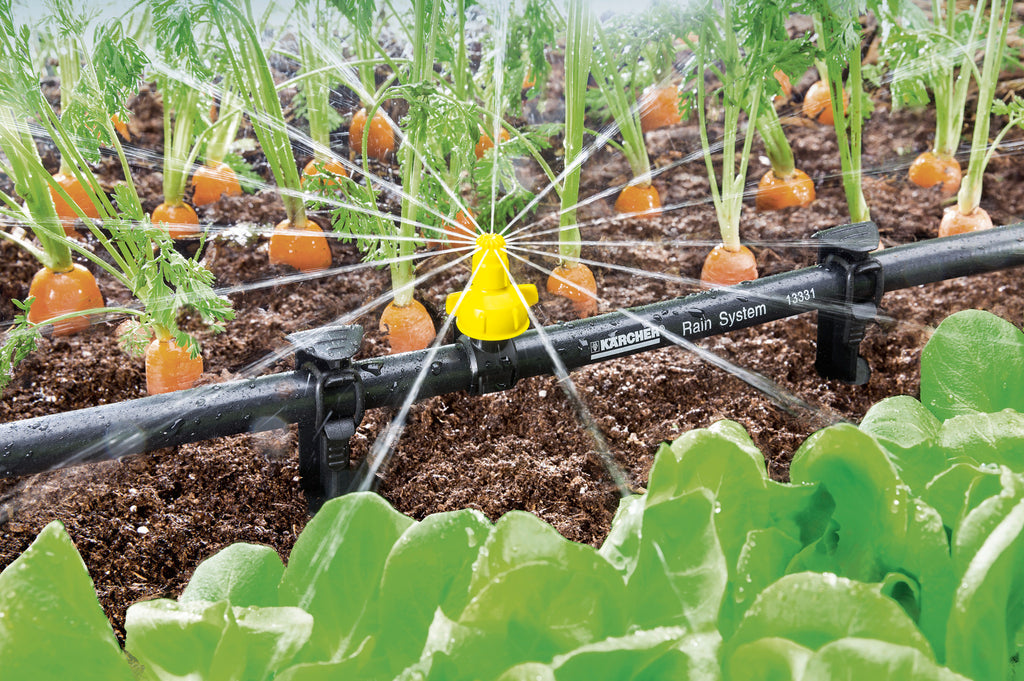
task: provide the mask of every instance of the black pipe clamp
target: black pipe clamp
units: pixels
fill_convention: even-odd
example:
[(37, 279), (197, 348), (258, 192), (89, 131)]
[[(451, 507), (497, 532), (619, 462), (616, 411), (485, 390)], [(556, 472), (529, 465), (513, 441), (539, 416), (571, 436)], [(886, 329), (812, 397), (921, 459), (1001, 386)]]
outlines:
[(879, 235), (877, 226), (872, 222), (862, 222), (834, 228), (816, 233), (813, 237), (822, 243), (818, 248), (818, 265), (836, 274), (840, 283), (840, 296), (827, 302), (832, 304), (818, 310), (816, 371), (823, 377), (855, 385), (864, 385), (870, 378), (870, 365), (859, 353), (867, 324), (875, 319), (884, 290), (884, 277), (882, 265), (870, 255), (879, 248)]
[[(295, 347), (295, 369), (306, 372), (314, 386), (314, 408), (298, 420), (299, 455), (301, 483), (311, 510), (315, 511), (327, 500), (350, 491), (358, 473), (350, 465), (350, 440), (361, 422), (365, 409), (364, 389), (359, 373), (352, 366), (352, 359), (359, 349), (363, 338), (363, 328), (356, 325), (324, 327), (291, 334), (287, 338)], [(346, 405), (342, 411), (333, 405)]]

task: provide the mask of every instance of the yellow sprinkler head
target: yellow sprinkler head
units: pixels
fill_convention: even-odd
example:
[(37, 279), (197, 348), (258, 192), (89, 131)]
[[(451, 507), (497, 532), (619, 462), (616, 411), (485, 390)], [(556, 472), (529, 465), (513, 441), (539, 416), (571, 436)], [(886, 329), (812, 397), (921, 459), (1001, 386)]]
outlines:
[(479, 236), (476, 241), (477, 248), (472, 259), (472, 279), (467, 290), (449, 294), (446, 300), (446, 313), (455, 313), (457, 328), (468, 337), (484, 341), (500, 341), (515, 337), (523, 333), (529, 326), (529, 317), (527, 307), (536, 304), (538, 300), (537, 288), (531, 284), (515, 286), (511, 283), (508, 273), (509, 263), (504, 239), (500, 234), (486, 233)]

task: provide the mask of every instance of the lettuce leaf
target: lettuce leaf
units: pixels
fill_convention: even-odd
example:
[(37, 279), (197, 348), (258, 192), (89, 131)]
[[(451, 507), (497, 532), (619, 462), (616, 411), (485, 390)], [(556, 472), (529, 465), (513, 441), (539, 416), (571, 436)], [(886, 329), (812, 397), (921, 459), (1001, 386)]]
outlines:
[(949, 316), (939, 326), (923, 350), (921, 360), (921, 402), (941, 420), (972, 412), (993, 413), (1009, 408), (1024, 413), (1024, 334), (1012, 324), (990, 313), (977, 310), (966, 310)]
[(130, 681), (135, 678), (97, 599), (91, 578), (69, 535), (59, 521), (53, 521), (44, 528), (26, 551), (0, 573), (0, 676), (7, 679)]

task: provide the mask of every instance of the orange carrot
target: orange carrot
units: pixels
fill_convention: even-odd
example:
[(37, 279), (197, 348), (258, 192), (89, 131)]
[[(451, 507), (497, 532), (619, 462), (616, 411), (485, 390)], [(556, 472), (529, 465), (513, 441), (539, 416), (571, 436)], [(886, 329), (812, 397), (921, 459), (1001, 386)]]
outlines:
[(147, 390), (150, 395), (161, 394), (191, 388), (203, 373), (203, 360), (201, 356), (191, 357), (188, 350), (179, 346), (173, 337), (155, 338), (146, 349), (145, 362)]
[(290, 220), (286, 219), (276, 225), (269, 247), (269, 259), (272, 264), (287, 264), (305, 273), (330, 268), (332, 260), (330, 247), (320, 227), (312, 222), (307, 222), (304, 227), (294, 227)]
[[(494, 147), (493, 139), (486, 133), (482, 133), (482, 134), (474, 148), (474, 152), (477, 159), (481, 159), (488, 150)], [(499, 144), (506, 142), (510, 139), (509, 133), (503, 127), (499, 133)]]
[(171, 238), (176, 239), (196, 236), (200, 233), (198, 217), (193, 208), (184, 202), (174, 204), (162, 203), (152, 212), (151, 219), (152, 224), (161, 224), (165, 226)]
[(387, 305), (381, 316), (380, 323), (380, 329), (386, 336), (390, 343), (391, 349), (391, 354), (395, 354), (423, 349), (429, 346), (434, 339), (436, 334), (433, 321), (425, 307), (414, 299), (409, 305), (399, 306), (392, 302)]
[[(44, 267), (35, 274), (30, 285), (29, 294), (34, 300), (28, 314), (28, 320), (33, 323), (44, 323), (53, 318), (61, 315), (103, 307), (104, 302), (94, 277), (88, 269), (79, 264), (73, 264), (70, 270), (59, 272)], [(53, 335), (58, 336), (73, 334), (88, 328), (90, 321), (85, 315), (53, 323)]]
[[(394, 152), (395, 148), (394, 132), (382, 112), (378, 110), (370, 122), (367, 145), (367, 156), (383, 161)], [(366, 109), (362, 108), (353, 115), (349, 130), (349, 146), (357, 154), (362, 154), (362, 143), (367, 116)]]
[(240, 196), (242, 191), (234, 170), (224, 162), (219, 162), (215, 166), (205, 165), (196, 170), (192, 178), (191, 183), (194, 190), (193, 201), (196, 206), (205, 206), (218, 200), (223, 196)]
[(789, 77), (783, 70), (776, 69), (773, 74), (776, 80), (779, 84), (783, 93), (783, 97), (788, 99), (792, 93), (792, 85)]
[(633, 216), (646, 218), (657, 217), (661, 216), (661, 205), (659, 193), (653, 185), (644, 186), (634, 185), (628, 185), (620, 194), (615, 203), (615, 210), (621, 214), (636, 214)]
[(475, 216), (471, 216), (460, 210), (456, 215), (454, 223), (446, 225), (447, 232), (445, 235), (446, 240), (442, 245), (442, 250), (446, 250), (456, 248), (472, 245), (479, 234), (477, 227), (474, 222)]
[(720, 286), (730, 286), (745, 281), (757, 279), (758, 275), (755, 256), (746, 246), (740, 246), (738, 250), (734, 251), (729, 250), (723, 243), (713, 249), (707, 257), (702, 268), (700, 280), (703, 286), (707, 287)]
[(774, 171), (770, 169), (759, 181), (757, 193), (755, 199), (755, 206), (758, 211), (770, 211), (793, 207), (805, 207), (815, 200), (815, 192), (814, 183), (805, 172), (795, 169), (788, 177), (776, 178)]
[[(96, 219), (100, 217), (99, 211), (93, 203), (85, 189), (74, 175), (58, 172), (53, 177), (87, 217)], [(77, 232), (74, 228), (74, 222), (78, 215), (75, 211), (51, 186), (49, 190), (57, 215), (60, 219), (66, 235), (71, 236), (76, 236)]]
[(640, 120), (643, 133), (681, 123), (681, 118), (678, 107), (678, 89), (672, 85), (662, 87), (652, 86), (644, 90), (639, 100)]
[(111, 116), (111, 121), (117, 133), (126, 141), (131, 141), (131, 136), (126, 123), (120, 119), (120, 117), (116, 113)]
[(308, 178), (320, 174), (327, 178), (326, 182), (326, 186), (331, 187), (337, 186), (337, 182), (331, 175), (348, 177), (348, 170), (339, 162), (331, 160), (321, 162), (314, 158), (304, 166), (301, 181), (302, 185), (304, 186)]
[(941, 184), (941, 191), (943, 195), (950, 196), (958, 191), (960, 187), (962, 175), (961, 167), (958, 161), (952, 157), (936, 154), (931, 151), (926, 151), (919, 155), (911, 165), (908, 171), (908, 176), (911, 182), (921, 187), (928, 188)]
[[(828, 83), (822, 80), (813, 83), (805, 95), (802, 108), (803, 115), (826, 125), (833, 125), (834, 119), (831, 104), (831, 97)], [(849, 99), (848, 93), (844, 90), (843, 97), (844, 112), (848, 111)]]
[(938, 236), (942, 237), (985, 230), (993, 228), (993, 223), (987, 211), (980, 207), (976, 208), (972, 213), (965, 214), (960, 211), (959, 205), (954, 205), (946, 208), (939, 227)]
[(597, 310), (596, 283), (593, 273), (588, 266), (580, 263), (567, 263), (556, 267), (548, 278), (546, 286), (548, 292), (554, 295), (566, 298), (571, 302), (576, 313), (581, 317), (586, 317), (595, 314)]

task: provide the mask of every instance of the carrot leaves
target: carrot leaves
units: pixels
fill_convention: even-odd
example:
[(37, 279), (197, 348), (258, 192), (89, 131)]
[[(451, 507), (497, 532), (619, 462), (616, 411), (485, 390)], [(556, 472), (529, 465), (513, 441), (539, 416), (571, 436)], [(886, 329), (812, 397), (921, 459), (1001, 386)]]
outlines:
[[(819, 75), (828, 86), (834, 128), (837, 138), (843, 172), (843, 183), (852, 222), (866, 221), (870, 219), (870, 211), (863, 193), (861, 160), (863, 123), (870, 115), (872, 106), (863, 89), (861, 50), (862, 34), (860, 16), (868, 7), (867, 0), (845, 3), (830, 0), (808, 0), (808, 7), (813, 18), (818, 49)], [(849, 76), (844, 82), (844, 74), (848, 68)]]
[(198, 75), (207, 76), (211, 75), (207, 63), (209, 53), (195, 38), (197, 27), (203, 23), (207, 15), (221, 0), (210, 3), (193, 0), (149, 0), (152, 11), (154, 32), (157, 48), (161, 53), (177, 55), (181, 62), (185, 64), (190, 72)]
[(28, 322), (28, 312), (32, 303), (31, 297), (23, 302), (15, 299), (11, 301), (19, 311), (15, 316), (0, 348), (0, 390), (6, 387), (13, 378), (15, 369), (20, 362), (32, 352), (36, 350), (38, 342), (42, 335), (40, 327)]

